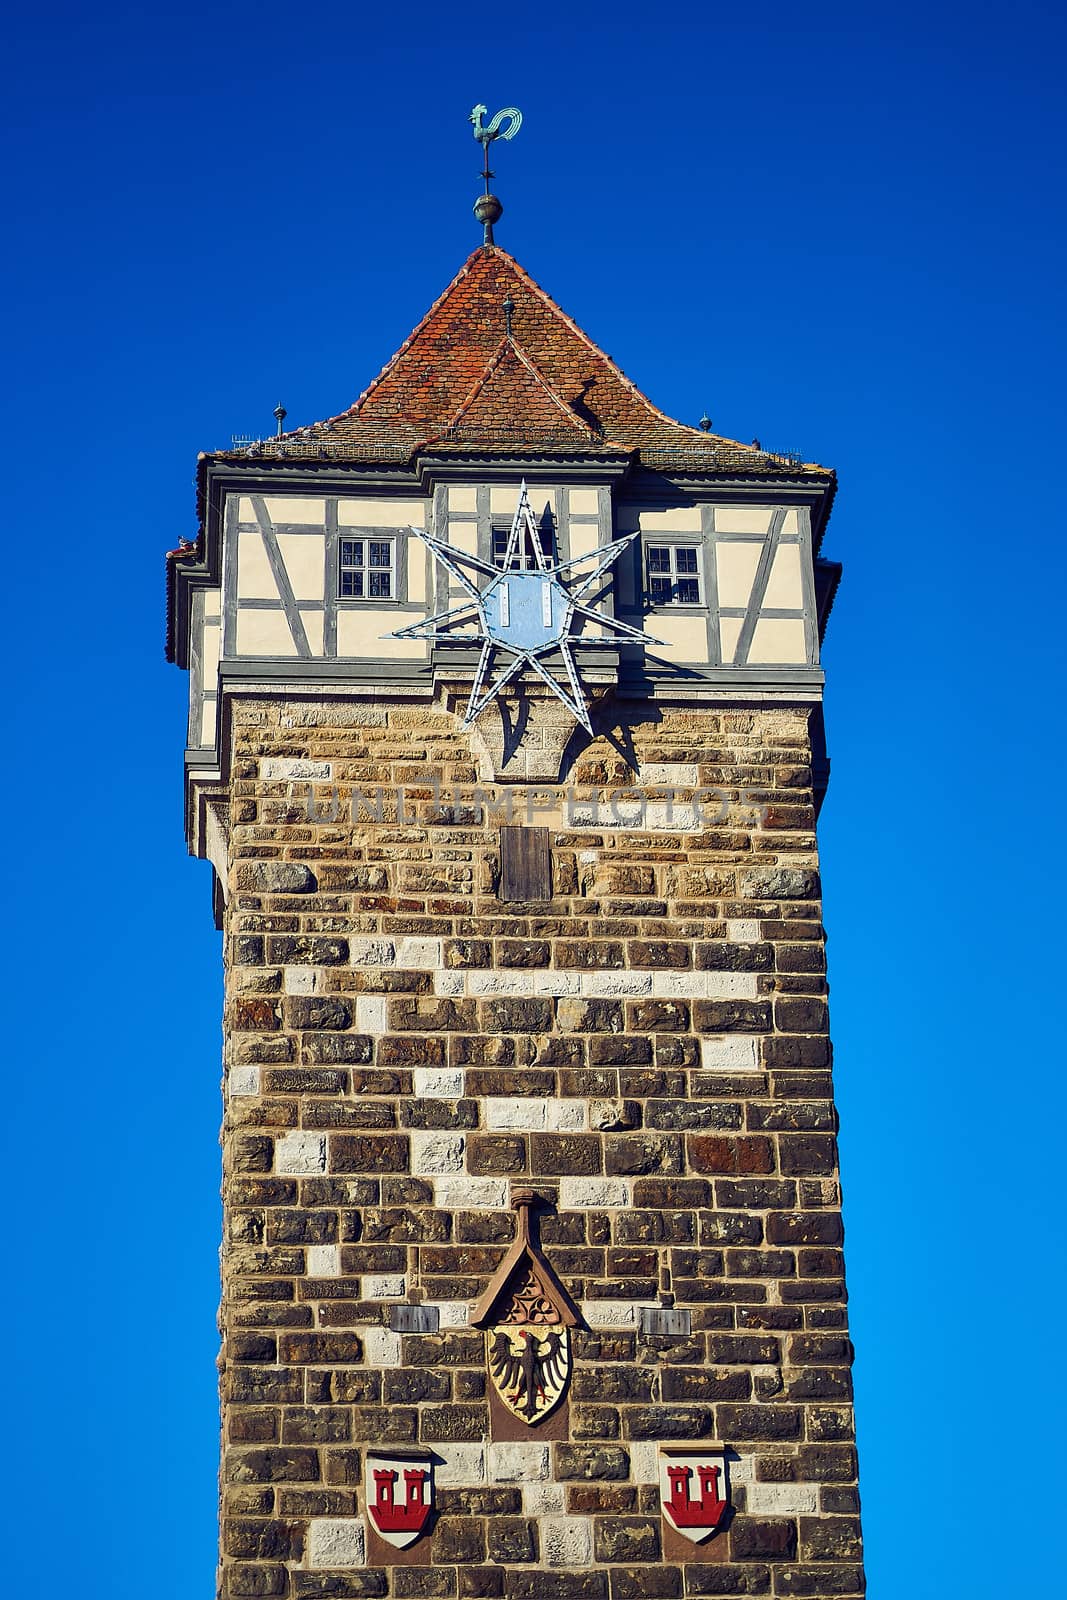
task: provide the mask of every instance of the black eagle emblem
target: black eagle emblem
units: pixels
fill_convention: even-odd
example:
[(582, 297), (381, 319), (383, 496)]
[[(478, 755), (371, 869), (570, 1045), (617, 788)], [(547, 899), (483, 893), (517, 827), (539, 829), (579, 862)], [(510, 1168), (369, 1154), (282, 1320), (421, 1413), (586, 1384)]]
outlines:
[(493, 1337), (489, 1353), (490, 1370), (497, 1387), (517, 1413), (531, 1422), (554, 1404), (566, 1380), (568, 1369), (566, 1335), (552, 1329), (540, 1336), (532, 1329), (523, 1327), (516, 1332), (521, 1348), (514, 1350), (509, 1332), (498, 1329)]

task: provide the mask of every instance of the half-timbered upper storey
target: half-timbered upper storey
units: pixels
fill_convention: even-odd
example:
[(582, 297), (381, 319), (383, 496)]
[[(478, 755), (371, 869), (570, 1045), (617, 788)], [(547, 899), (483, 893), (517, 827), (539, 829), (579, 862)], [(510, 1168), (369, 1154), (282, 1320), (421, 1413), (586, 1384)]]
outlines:
[[(247, 448), (199, 458), (199, 537), (168, 560), (168, 655), (192, 673), (187, 766), (208, 780), (225, 765), (224, 697), (244, 685), (345, 685), (355, 694), (386, 688), (425, 696), (474, 676), (478, 650), (394, 635), (417, 620), (449, 609), (459, 590), (412, 529), (423, 530), (490, 565), (501, 565), (522, 481), (526, 482), (543, 549), (561, 563), (638, 532), (593, 598), (598, 607), (635, 627), (646, 639), (575, 652), (586, 679), (626, 695), (819, 699), (819, 641), (840, 569), (818, 555), (836, 484), (833, 473), (674, 422), (651, 403), (503, 250), (487, 245), (476, 251), (391, 361), (347, 412)], [(519, 544), (512, 564), (532, 564), (535, 553)]]

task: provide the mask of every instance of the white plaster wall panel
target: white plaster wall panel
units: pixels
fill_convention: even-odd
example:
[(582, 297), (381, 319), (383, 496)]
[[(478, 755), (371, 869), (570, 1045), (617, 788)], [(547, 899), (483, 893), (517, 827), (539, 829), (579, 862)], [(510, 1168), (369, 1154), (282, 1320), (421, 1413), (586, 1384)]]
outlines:
[(599, 509), (599, 494), (597, 489), (582, 488), (578, 489), (571, 488), (568, 492), (569, 511), (571, 516), (597, 516)]
[(742, 618), (721, 617), (719, 622), (721, 659), (724, 664), (728, 665), (732, 663), (743, 622)]
[(466, 485), (451, 485), (448, 489), (448, 507), (450, 511), (456, 512), (475, 513), (477, 509), (477, 490), (474, 486)]
[(716, 563), (719, 606), (726, 608), (745, 608), (749, 604), (754, 580), (763, 547), (760, 543), (752, 541), (744, 542), (720, 541), (716, 548)]
[[(590, 554), (599, 548), (599, 527), (593, 523), (571, 522), (569, 526), (571, 558)], [(585, 603), (591, 603), (587, 597)]]
[(217, 701), (211, 700), (202, 702), (200, 722), (200, 745), (205, 747), (214, 745), (217, 728)]
[(239, 532), (237, 542), (237, 599), (262, 599), (279, 600), (279, 591), (267, 555), (262, 536), (258, 531)]
[(356, 528), (360, 527), (400, 529), (412, 524), (420, 527), (425, 525), (426, 502), (420, 499), (382, 499), (346, 497), (338, 500), (338, 526), (346, 528)]
[[(490, 513), (494, 516), (513, 515), (517, 507), (519, 490), (517, 486), (491, 486), (490, 491)], [(531, 495), (531, 507), (535, 503)], [(537, 515), (536, 507), (533, 514)]]
[(237, 655), (293, 657), (298, 654), (286, 617), (282, 611), (265, 611), (240, 608), (237, 617), (237, 636), (236, 651)]
[[(498, 519), (513, 517), (518, 504), (519, 486), (501, 485), (490, 487), (490, 515)], [(555, 519), (555, 493), (552, 486), (527, 484), (527, 489), (529, 501), (535, 522), (539, 525), (546, 511)]]
[(707, 632), (704, 614), (695, 616), (675, 615), (660, 611), (648, 619), (648, 630), (661, 642), (648, 647), (652, 654), (666, 656), (670, 659), (687, 663), (704, 664), (708, 663)]
[(698, 504), (665, 508), (624, 507), (619, 510), (619, 526), (629, 531), (639, 527), (646, 533), (699, 533), (702, 528), (701, 508)]
[(797, 510), (794, 508), (786, 511), (781, 528), (781, 533), (794, 535), (799, 532), (799, 518)]
[(313, 656), (322, 656), (324, 652), (324, 614), (322, 610), (300, 609), (299, 613), (303, 624), (309, 648)]
[(413, 603), (425, 603), (427, 596), (427, 572), (429, 557), (428, 551), (417, 539), (408, 536), (406, 541), (407, 569), (407, 599)]
[(203, 628), (201, 659), (202, 687), (209, 690), (214, 688), (218, 670), (221, 646), (221, 625), (217, 623), (206, 623)]
[(777, 550), (770, 571), (766, 592), (762, 603), (765, 608), (803, 610), (803, 596), (801, 576), (800, 549), (799, 544), (781, 544)]
[(277, 537), (278, 545), (296, 601), (322, 601), (325, 589), (325, 536), (314, 534), (303, 535), (279, 533)]
[(773, 619), (761, 618), (756, 625), (748, 658), (751, 664), (804, 664), (807, 659), (805, 626), (802, 619)]
[(343, 657), (361, 657), (369, 659), (425, 659), (427, 646), (424, 641), (417, 639), (394, 639), (386, 636), (408, 619), (394, 612), (358, 607), (339, 607), (337, 615), (337, 655)]
[(769, 531), (773, 508), (729, 505), (716, 508), (715, 522), (717, 533), (758, 533), (765, 534)]
[(449, 523), (448, 542), (451, 547), (472, 555), (477, 555), (477, 530), (473, 523), (466, 521), (454, 521)]
[(325, 502), (323, 498), (285, 495), (264, 496), (264, 506), (273, 523), (299, 523), (323, 526), (325, 522)]

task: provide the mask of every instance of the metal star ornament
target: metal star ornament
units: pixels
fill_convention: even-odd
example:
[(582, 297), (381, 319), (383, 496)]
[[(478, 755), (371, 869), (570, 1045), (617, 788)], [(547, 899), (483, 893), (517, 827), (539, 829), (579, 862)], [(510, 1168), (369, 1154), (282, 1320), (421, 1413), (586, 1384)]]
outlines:
[[(442, 567), (471, 597), (462, 604), (396, 631), (389, 637), (426, 639), (443, 644), (482, 644), (463, 724), (469, 727), (502, 690), (528, 666), (548, 687), (586, 730), (593, 733), (587, 705), (578, 677), (572, 646), (612, 646), (621, 638), (653, 644), (649, 635), (581, 602), (640, 533), (636, 531), (608, 545), (558, 564), (546, 555), (523, 481), (501, 569), (455, 548), (417, 527), (408, 530), (426, 544)], [(578, 631), (587, 619), (612, 632), (590, 637)], [(562, 658), (564, 678), (554, 675), (544, 659), (556, 653)], [(521, 553), (531, 550), (535, 567), (523, 571)], [(489, 580), (479, 589), (467, 570)], [(493, 677), (498, 652), (506, 659)]]

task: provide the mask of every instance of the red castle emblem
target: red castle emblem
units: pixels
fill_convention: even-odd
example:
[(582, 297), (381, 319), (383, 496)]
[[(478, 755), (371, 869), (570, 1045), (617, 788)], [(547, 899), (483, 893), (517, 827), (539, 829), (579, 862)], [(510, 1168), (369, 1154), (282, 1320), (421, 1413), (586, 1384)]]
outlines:
[(701, 1542), (712, 1534), (721, 1522), (728, 1508), (725, 1455), (721, 1449), (685, 1450), (660, 1446), (660, 1483), (662, 1512), (669, 1525), (695, 1543)]
[(431, 1457), (397, 1456), (368, 1451), (365, 1475), (365, 1486), (367, 1510), (372, 1527), (385, 1541), (400, 1549), (414, 1542), (425, 1529), (433, 1507), (433, 1485)]

